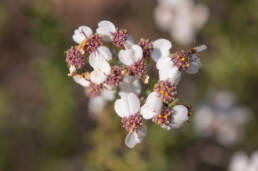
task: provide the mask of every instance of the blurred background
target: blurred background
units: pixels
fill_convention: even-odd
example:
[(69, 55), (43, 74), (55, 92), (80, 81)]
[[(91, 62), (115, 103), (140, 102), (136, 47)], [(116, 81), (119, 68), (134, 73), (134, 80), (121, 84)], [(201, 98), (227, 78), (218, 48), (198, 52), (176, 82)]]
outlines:
[[(258, 149), (258, 124), (257, 120), (258, 104), (258, 4), (258, 0), (197, 0), (187, 4), (179, 5), (175, 2), (168, 5), (166, 1), (149, 0), (0, 0), (0, 147), (0, 171), (125, 171), (129, 170), (142, 171), (219, 171), (228, 170), (233, 155), (238, 151), (244, 151), (249, 155)], [(207, 44), (208, 50), (201, 54), (203, 66), (199, 73), (193, 76), (185, 74), (179, 86), (179, 96), (188, 104), (193, 105), (193, 115), (189, 123), (185, 124), (181, 130), (166, 131), (153, 124), (148, 124), (148, 134), (144, 142), (132, 150), (127, 148), (124, 144), (125, 130), (121, 128), (120, 120), (115, 114), (111, 103), (98, 115), (90, 113), (88, 109), (88, 100), (83, 92), (83, 88), (73, 82), (71, 78), (67, 77), (68, 70), (65, 61), (65, 51), (73, 44), (72, 37), (74, 29), (81, 25), (87, 25), (95, 29), (99, 20), (108, 19), (121, 28), (126, 28), (138, 41), (141, 37), (152, 39), (164, 38), (172, 40), (174, 50), (191, 48), (195, 45)]]

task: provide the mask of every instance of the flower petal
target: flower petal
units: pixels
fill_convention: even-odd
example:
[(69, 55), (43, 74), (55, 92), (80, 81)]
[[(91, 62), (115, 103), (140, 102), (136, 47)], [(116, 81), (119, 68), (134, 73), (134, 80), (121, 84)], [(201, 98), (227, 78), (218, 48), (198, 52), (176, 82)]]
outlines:
[(98, 84), (99, 84), (103, 83), (106, 79), (107, 76), (102, 72), (98, 70), (95, 70), (91, 72), (90, 75), (90, 79), (93, 83)]
[(133, 53), (134, 51), (134, 57), (133, 55), (134, 59), (134, 63), (135, 62), (139, 60), (142, 59), (143, 55), (143, 51), (141, 47), (139, 45), (135, 44), (132, 46)]
[(134, 53), (132, 49), (127, 49), (125, 50), (120, 50), (119, 53), (119, 60), (124, 64), (128, 66), (132, 65), (134, 63), (133, 58)]
[(162, 105), (162, 101), (155, 92), (151, 92), (153, 93), (149, 94), (144, 105), (141, 108), (141, 114), (142, 114), (144, 119), (150, 119), (156, 115), (158, 115), (161, 111)]
[(105, 46), (101, 46), (97, 49), (97, 53), (101, 56), (108, 61), (112, 59), (112, 54), (109, 48)]
[(79, 75), (74, 75), (76, 76), (73, 76), (74, 81), (84, 87), (88, 87), (90, 84), (90, 82), (84, 78)]
[(73, 35), (72, 37), (75, 42), (79, 44), (88, 37), (90, 37), (93, 33), (91, 28), (87, 26), (80, 26), (79, 28), (75, 30)]
[(207, 49), (207, 46), (205, 45), (201, 45), (197, 47), (195, 47), (196, 52), (198, 53)]
[(139, 80), (135, 79), (132, 78), (134, 77), (126, 76), (123, 80), (123, 81), (120, 85), (120, 92), (124, 92), (129, 93), (131, 92), (137, 95), (139, 95), (141, 92), (141, 85)]
[(163, 57), (159, 59), (156, 64), (157, 69), (159, 70), (163, 68), (168, 66), (173, 65), (173, 63), (170, 57)]
[(138, 97), (133, 93), (128, 93), (127, 98), (129, 109), (129, 115), (131, 115), (137, 113), (140, 109), (140, 101)]
[(199, 57), (198, 56), (193, 54), (192, 56), (192, 60), (193, 60), (190, 64), (190, 65), (186, 70), (187, 73), (190, 74), (194, 74), (198, 73), (199, 69), (202, 65)]
[(173, 83), (177, 85), (179, 82), (181, 78), (181, 73), (178, 68), (179, 67), (175, 66), (171, 60), (171, 58), (167, 57), (161, 57), (157, 62), (156, 66), (159, 71), (159, 79), (163, 81), (168, 80), (172, 81)]
[(122, 94), (124, 95), (121, 95), (121, 98), (116, 100), (114, 106), (115, 110), (119, 117), (120, 115), (121, 119), (123, 117), (129, 116), (129, 108), (126, 96), (126, 94)]
[(104, 56), (102, 56), (97, 53), (92, 53), (91, 55), (90, 53), (89, 59), (89, 63), (94, 69), (95, 70), (101, 71), (107, 75), (111, 72), (111, 68), (109, 63), (102, 57)]
[(182, 126), (184, 122), (188, 120), (188, 109), (183, 105), (176, 105), (172, 108), (173, 110), (173, 120), (170, 125), (173, 128), (178, 128)]
[(139, 60), (142, 59), (143, 55), (143, 53), (142, 49), (139, 45), (135, 44), (133, 45), (132, 45), (130, 49), (122, 50), (119, 51), (119, 58), (122, 63), (128, 66), (132, 65), (133, 64)]
[(115, 26), (112, 22), (105, 20), (102, 21), (98, 23), (98, 27), (96, 31), (104, 41), (108, 41), (106, 42), (112, 41), (112, 40), (113, 35), (111, 34), (116, 32), (116, 30)]
[(158, 59), (162, 57), (166, 57), (169, 56), (169, 51), (172, 47), (172, 45), (170, 41), (166, 39), (159, 39), (153, 42), (153, 51), (151, 55), (152, 58), (156, 63)]
[(131, 133), (128, 133), (125, 139), (125, 144), (130, 148), (134, 148), (136, 144), (137, 144), (143, 141), (143, 140), (146, 135), (147, 129), (144, 127), (142, 127), (137, 130)]
[(234, 155), (230, 164), (230, 171), (243, 171), (247, 170), (248, 166), (250, 165), (248, 156), (243, 152), (241, 151), (242, 152), (238, 152), (235, 154)]
[(124, 44), (124, 46), (126, 49), (130, 49), (134, 44), (134, 38), (133, 37), (129, 35), (127, 39)]
[(159, 70), (159, 80), (163, 81), (168, 80), (171, 82), (173, 82), (173, 84), (178, 85), (178, 84), (180, 81), (181, 77), (181, 73), (176, 66), (172, 67), (168, 67), (161, 70)]

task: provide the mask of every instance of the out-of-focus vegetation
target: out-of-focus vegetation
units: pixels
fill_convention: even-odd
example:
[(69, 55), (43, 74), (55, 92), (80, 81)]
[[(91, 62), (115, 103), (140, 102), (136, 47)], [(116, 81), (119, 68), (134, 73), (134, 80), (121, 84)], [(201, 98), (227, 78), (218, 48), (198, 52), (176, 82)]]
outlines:
[[(99, 20), (107, 19), (128, 30), (138, 40), (140, 36), (154, 39), (164, 37), (173, 40), (166, 34), (158, 31), (152, 18), (156, 1), (134, 0), (106, 0), (83, 0), (68, 1), (42, 0), (1, 0), (0, 5), (0, 105), (0, 170), (7, 171), (60, 171), (99, 171), (104, 170), (121, 171), (134, 170), (145, 171), (169, 170), (190, 171), (227, 170), (231, 153), (239, 149), (250, 151), (257, 149), (258, 139), (257, 133), (258, 129), (257, 117), (258, 107), (257, 91), (258, 83), (258, 9), (258, 1), (252, 0), (229, 0), (225, 1), (209, 0), (198, 1), (208, 6), (210, 10), (210, 17), (208, 22), (197, 37), (197, 43), (208, 44), (208, 51), (202, 54), (203, 68), (198, 75), (190, 76), (184, 75), (180, 87), (181, 97), (195, 107), (204, 97), (209, 88), (213, 87), (230, 90), (236, 94), (240, 102), (249, 107), (253, 113), (253, 117), (247, 126), (245, 139), (236, 145), (225, 147), (218, 144), (212, 138), (206, 139), (198, 137), (194, 131), (191, 121), (179, 130), (168, 132), (153, 124), (148, 125), (148, 134), (144, 142), (132, 150), (126, 148), (124, 144), (126, 133), (121, 127), (120, 121), (114, 112), (111, 103), (98, 120), (93, 120), (87, 112), (87, 99), (84, 95), (83, 89), (67, 77), (67, 70), (64, 51), (72, 45), (72, 35), (75, 28), (80, 25), (88, 25), (95, 28)], [(187, 47), (179, 47), (173, 42), (173, 49), (185, 48)]]

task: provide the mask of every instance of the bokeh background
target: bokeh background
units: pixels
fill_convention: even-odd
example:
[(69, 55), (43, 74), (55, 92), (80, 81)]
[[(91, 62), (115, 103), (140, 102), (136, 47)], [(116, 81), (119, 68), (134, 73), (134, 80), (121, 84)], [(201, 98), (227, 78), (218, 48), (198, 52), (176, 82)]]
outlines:
[(153, 124), (149, 125), (148, 134), (144, 142), (132, 150), (127, 148), (124, 144), (125, 131), (121, 127), (120, 119), (115, 115), (111, 102), (101, 115), (95, 118), (89, 114), (87, 105), (88, 101), (83, 92), (82, 88), (67, 76), (68, 71), (65, 61), (65, 50), (74, 44), (71, 37), (74, 29), (81, 25), (86, 25), (96, 28), (98, 21), (105, 19), (110, 20), (120, 27), (128, 29), (130, 34), (134, 36), (137, 40), (142, 37), (154, 40), (163, 37), (171, 40), (173, 44), (173, 50), (192, 47), (194, 43), (187, 46), (178, 45), (169, 34), (158, 29), (153, 18), (154, 10), (157, 5), (157, 0), (20, 0), (0, 0), (0, 171), (125, 171), (129, 170), (142, 171), (214, 171), (227, 170), (232, 156), (236, 151), (241, 150), (250, 153), (258, 149), (258, 124), (257, 120), (258, 102), (258, 0), (201, 0), (196, 2), (206, 5), (210, 12), (208, 21), (196, 36), (195, 44), (208, 44), (208, 50), (201, 55), (203, 67), (198, 74), (191, 76), (185, 74), (180, 85), (180, 97), (187, 103), (193, 105), (193, 118), (198, 105), (204, 102), (210, 89), (226, 90), (235, 94), (238, 103), (248, 107), (250, 115), (249, 122), (242, 126), (245, 135), (239, 142), (226, 146), (217, 142), (215, 137), (202, 137), (196, 133), (192, 120), (179, 130), (171, 131), (166, 131)]

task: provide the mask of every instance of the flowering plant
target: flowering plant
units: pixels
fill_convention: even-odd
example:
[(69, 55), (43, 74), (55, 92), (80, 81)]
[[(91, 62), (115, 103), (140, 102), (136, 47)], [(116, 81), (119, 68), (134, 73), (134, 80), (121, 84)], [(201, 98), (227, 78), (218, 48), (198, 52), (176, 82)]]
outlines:
[[(170, 41), (165, 39), (160, 39), (153, 41), (142, 38), (136, 43), (126, 30), (117, 28), (112, 22), (104, 20), (98, 23), (98, 27), (95, 34), (89, 26), (81, 26), (74, 31), (73, 39), (77, 44), (66, 51), (66, 59), (69, 69), (69, 76), (73, 77), (74, 81), (84, 87), (87, 96), (100, 102), (115, 100), (114, 107), (116, 113), (121, 119), (122, 125), (128, 133), (125, 139), (125, 143), (130, 149), (143, 140), (146, 135), (147, 129), (144, 123), (146, 120), (150, 120), (156, 124), (168, 130), (178, 128), (182, 126), (184, 122), (188, 120), (191, 115), (191, 108), (180, 103), (177, 97), (177, 87), (180, 81), (181, 73), (185, 71), (186, 73), (193, 74), (197, 73), (201, 65), (200, 59), (198, 53), (206, 49), (205, 45), (195, 47), (188, 51), (182, 50), (172, 54), (170, 52), (172, 45)], [(151, 66), (155, 63), (159, 74), (159, 78), (150, 77)], [(142, 91), (142, 84), (144, 84), (146, 91)], [(120, 99), (116, 99), (119, 95)]]

